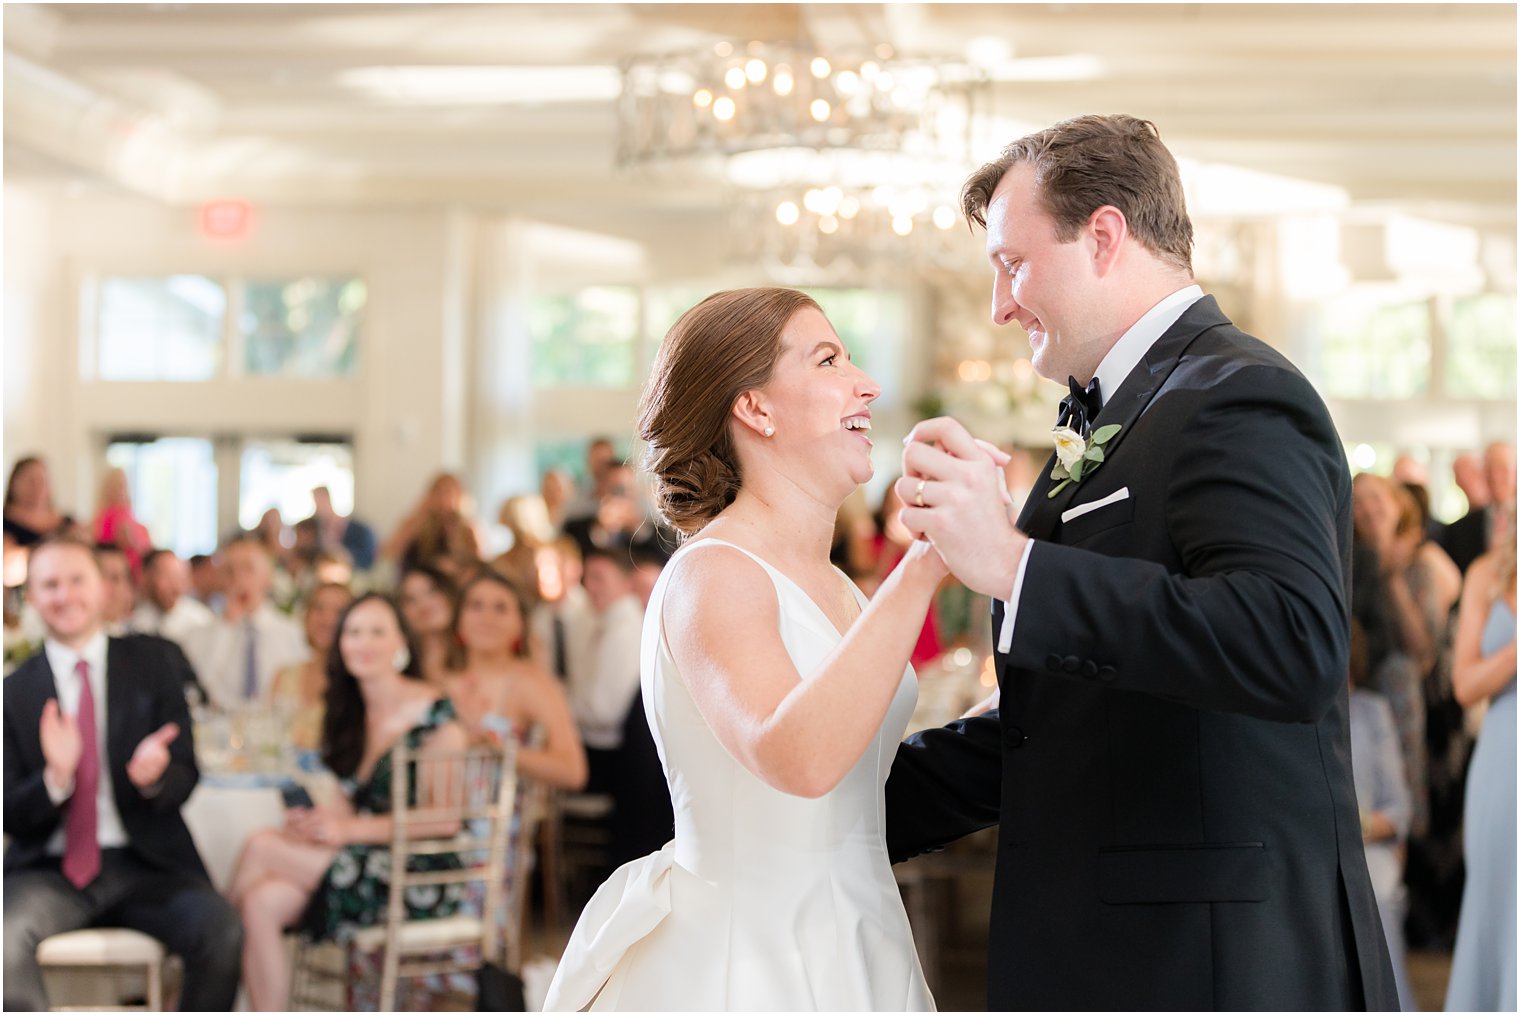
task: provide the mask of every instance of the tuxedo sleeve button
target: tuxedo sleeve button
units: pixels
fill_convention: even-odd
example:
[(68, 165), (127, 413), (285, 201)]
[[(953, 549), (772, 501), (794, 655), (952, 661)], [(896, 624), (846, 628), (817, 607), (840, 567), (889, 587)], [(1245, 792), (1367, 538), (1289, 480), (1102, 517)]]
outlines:
[(1021, 729), (1015, 726), (1011, 726), (1005, 729), (1003, 736), (1005, 746), (1009, 749), (1017, 749), (1021, 748), (1026, 738)]
[(1104, 681), (1110, 682), (1117, 678), (1117, 669), (1112, 666), (1107, 665), (1097, 668), (1097, 674), (1098, 678)]
[(1080, 671), (1082, 665), (1082, 661), (1079, 657), (1073, 656), (1066, 656), (1061, 663), (1061, 667), (1066, 673), (1075, 674)]
[(1062, 658), (1058, 655), (1053, 653), (1048, 655), (1045, 663), (1048, 670), (1055, 672), (1060, 670), (1062, 666)]
[(1081, 673), (1084, 677), (1090, 678), (1097, 677), (1099, 670), (1098, 666), (1093, 660), (1087, 660), (1082, 664)]

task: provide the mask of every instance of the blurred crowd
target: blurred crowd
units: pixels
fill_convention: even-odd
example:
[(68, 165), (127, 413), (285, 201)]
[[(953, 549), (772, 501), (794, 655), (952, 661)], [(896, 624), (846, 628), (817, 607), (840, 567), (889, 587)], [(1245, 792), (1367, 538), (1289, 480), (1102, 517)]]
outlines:
[[(46, 632), (23, 595), (29, 547), (64, 532), (93, 545), (104, 585), (103, 622), (110, 635), (163, 638), (183, 653), (187, 696), (202, 710), (274, 712), (295, 749), (335, 756), (327, 711), (341, 701), (331, 681), (346, 665), (336, 647), (340, 622), (361, 598), (391, 604), (400, 644), (415, 646), (404, 666), (449, 705), (466, 740), (521, 738), (521, 771), (548, 786), (605, 795), (612, 801), (610, 867), (662, 846), (671, 833), (670, 805), (639, 697), (639, 667), (644, 608), (678, 540), (651, 515), (635, 473), (606, 438), (589, 442), (579, 482), (562, 469), (544, 472), (538, 490), (507, 497), (496, 516), (511, 544), (495, 556), (461, 476), (445, 472), (433, 478), (397, 527), (382, 539), (361, 518), (338, 513), (326, 488), (314, 489), (312, 515), (290, 520), (271, 508), (254, 529), (232, 533), (212, 552), (185, 558), (152, 542), (121, 469), (106, 473), (92, 517), (70, 516), (54, 502), (45, 462), (25, 457), (11, 471), (4, 503), (6, 671), (37, 651)], [(1429, 477), (1413, 456), (1400, 456), (1389, 476), (1362, 472), (1354, 481), (1352, 732), (1364, 837), (1399, 972), (1404, 946), (1451, 948), (1463, 902), (1464, 822), (1469, 761), (1495, 687), (1470, 678), (1483, 632), (1460, 621), (1464, 610), (1484, 612), (1507, 593), (1512, 607), (1515, 564), (1515, 460), (1512, 446), (1495, 444), (1454, 460), (1454, 479), (1468, 500), (1466, 514), (1447, 525), (1430, 516)], [(889, 483), (879, 505), (859, 491), (839, 514), (833, 558), (870, 595), (910, 545)], [(912, 661), (922, 670), (962, 646), (985, 656), (987, 603), (948, 580), (922, 630)], [(1039, 456), (1018, 451), (1007, 468), (1016, 503), (1032, 485)], [(1487, 870), (1467, 867), (1468, 894), (1486, 891)]]

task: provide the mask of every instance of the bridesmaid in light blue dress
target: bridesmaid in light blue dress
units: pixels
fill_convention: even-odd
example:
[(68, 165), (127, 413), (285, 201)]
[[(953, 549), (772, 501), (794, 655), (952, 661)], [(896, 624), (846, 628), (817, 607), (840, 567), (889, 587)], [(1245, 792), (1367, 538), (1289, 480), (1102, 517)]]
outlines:
[(1490, 700), (1470, 766), (1464, 812), (1464, 849), (1467, 871), (1450, 981), (1445, 1006), (1447, 1011), (1515, 1011), (1517, 1002), (1516, 953), (1516, 817), (1516, 629), (1515, 538), (1512, 530), (1505, 546), (1477, 561), (1469, 571), (1459, 614), (1453, 676), (1454, 692), (1464, 706), (1486, 698)]

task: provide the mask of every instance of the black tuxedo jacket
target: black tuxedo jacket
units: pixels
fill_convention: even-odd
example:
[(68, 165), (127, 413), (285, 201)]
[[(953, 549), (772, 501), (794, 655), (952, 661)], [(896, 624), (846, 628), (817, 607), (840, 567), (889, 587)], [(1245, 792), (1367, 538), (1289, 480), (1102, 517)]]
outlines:
[[(156, 637), (130, 636), (108, 640), (106, 682), (107, 736), (101, 752), (111, 771), (114, 797), (133, 852), (148, 865), (168, 871), (206, 876), (205, 869), (179, 811), (198, 781), (190, 717), (184, 695), (184, 657), (173, 644)], [(7, 872), (39, 863), (46, 855), (45, 846), (65, 816), (67, 805), (54, 806), (43, 782), (44, 759), (38, 730), (45, 701), (58, 695), (45, 652), (40, 651), (4, 680), (4, 832), (11, 838), (3, 863)], [(171, 760), (154, 795), (146, 798), (129, 779), (125, 768), (139, 742), (168, 721), (178, 723), (181, 732), (169, 746)]]
[[(1101, 467), (1049, 498), (1048, 467), (1018, 524), (1038, 542), (1031, 546), (1010, 652), (996, 656), (1001, 710), (913, 736), (900, 748), (887, 787), (888, 842), (895, 860), (1001, 822), (988, 964), (991, 1009), (1342, 1009), (1359, 1005), (1398, 1010), (1391, 970), (1365, 863), (1351, 771), (1347, 719), (1350, 481), (1342, 446), (1320, 397), (1283, 356), (1235, 328), (1208, 296), (1186, 310), (1105, 404), (1094, 425), (1121, 424)], [(1004, 619), (995, 605), (994, 639)]]

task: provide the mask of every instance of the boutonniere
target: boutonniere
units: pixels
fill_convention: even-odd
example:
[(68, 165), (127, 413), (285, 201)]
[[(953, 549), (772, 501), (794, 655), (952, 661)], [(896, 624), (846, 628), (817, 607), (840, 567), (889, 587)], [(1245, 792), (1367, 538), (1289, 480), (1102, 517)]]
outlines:
[(1047, 494), (1047, 498), (1054, 498), (1068, 483), (1080, 483), (1083, 477), (1101, 465), (1105, 457), (1103, 448), (1123, 427), (1119, 424), (1108, 424), (1093, 431), (1089, 438), (1084, 439), (1076, 429), (1064, 426), (1054, 428), (1052, 434), (1057, 461), (1050, 475), (1050, 479), (1060, 481)]

